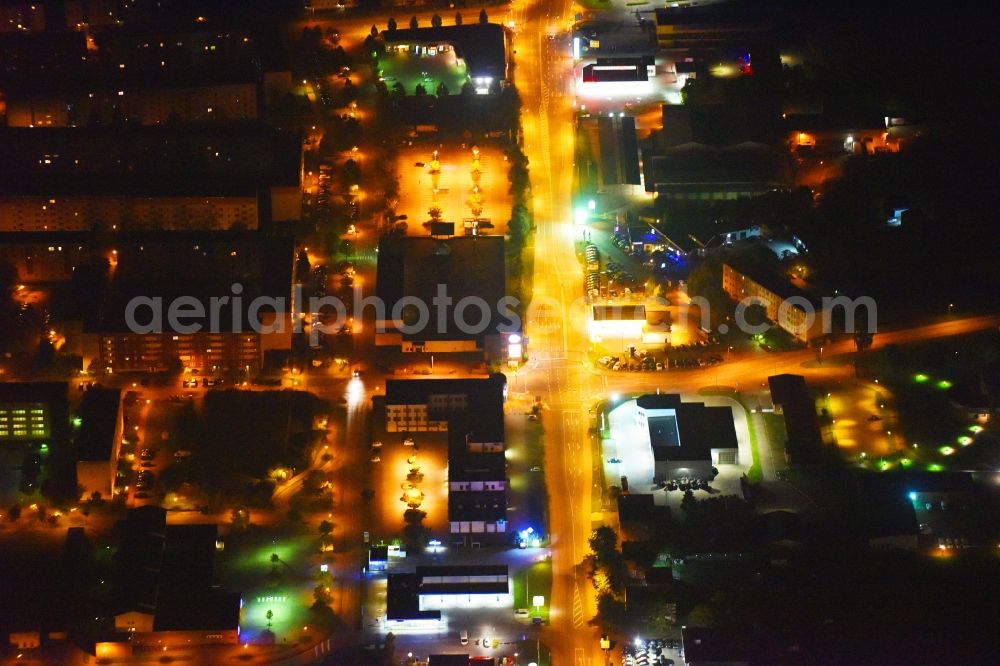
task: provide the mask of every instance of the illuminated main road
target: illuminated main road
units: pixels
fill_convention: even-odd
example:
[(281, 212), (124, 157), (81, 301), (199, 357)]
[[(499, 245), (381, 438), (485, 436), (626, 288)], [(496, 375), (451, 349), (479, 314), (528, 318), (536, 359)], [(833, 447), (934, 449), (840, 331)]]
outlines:
[(591, 531), (591, 454), (588, 439), (588, 399), (603, 383), (586, 369), (585, 311), (579, 301), (584, 277), (574, 251), (571, 205), (573, 170), (573, 124), (572, 101), (569, 90), (573, 70), (563, 40), (548, 39), (551, 33), (565, 31), (571, 10), (569, 1), (516, 2), (511, 10), (518, 30), (514, 40), (515, 81), (523, 103), (524, 150), (529, 160), (536, 230), (534, 243), (533, 305), (525, 326), (530, 338), (531, 362), (523, 372), (524, 380), (513, 387), (541, 397), (546, 408), (542, 417), (546, 481), (550, 493), (549, 528), (552, 538), (553, 579), (551, 624), (542, 638), (551, 646), (554, 664), (580, 666), (602, 663), (595, 632), (587, 623), (596, 611), (592, 588), (579, 564), (588, 551), (587, 541)]
[[(523, 103), (524, 150), (529, 160), (536, 231), (534, 243), (533, 300), (526, 324), (531, 361), (512, 381), (512, 391), (540, 397), (546, 406), (542, 417), (546, 481), (549, 492), (549, 529), (552, 536), (553, 579), (551, 624), (543, 634), (553, 653), (553, 663), (559, 666), (596, 666), (604, 663), (596, 631), (586, 623), (597, 612), (593, 590), (580, 563), (588, 551), (587, 541), (594, 525), (603, 519), (600, 505), (591, 506), (593, 479), (588, 427), (594, 400), (614, 391), (625, 393), (665, 388), (685, 392), (717, 384), (752, 390), (770, 374), (799, 371), (813, 379), (841, 378), (851, 372), (851, 364), (817, 364), (815, 350), (749, 356), (716, 368), (674, 373), (614, 373), (595, 368), (587, 359), (586, 310), (582, 302), (583, 271), (575, 255), (572, 209), (574, 138), (571, 60), (564, 40), (548, 38), (553, 32), (565, 33), (573, 6), (564, 0), (519, 1), (512, 4), (511, 15), (518, 29), (514, 41), (515, 81)], [(967, 333), (1000, 326), (1000, 316), (955, 320), (876, 335), (874, 347)], [(847, 340), (826, 346), (825, 358), (853, 351), (853, 341)]]

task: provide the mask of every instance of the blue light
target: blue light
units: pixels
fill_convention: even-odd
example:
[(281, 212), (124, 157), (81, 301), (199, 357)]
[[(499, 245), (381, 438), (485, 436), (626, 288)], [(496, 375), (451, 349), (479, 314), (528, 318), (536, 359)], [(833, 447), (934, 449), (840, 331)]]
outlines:
[(914, 502), (917, 498), (917, 493), (915, 492), (910, 492), (908, 495), (910, 500)]

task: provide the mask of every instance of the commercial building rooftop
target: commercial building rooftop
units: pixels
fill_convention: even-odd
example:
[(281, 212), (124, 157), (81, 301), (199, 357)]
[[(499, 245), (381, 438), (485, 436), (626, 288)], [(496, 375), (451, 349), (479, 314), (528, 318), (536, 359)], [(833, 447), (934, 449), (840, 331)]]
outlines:
[[(461, 431), (463, 436), (468, 435), (473, 442), (505, 442), (505, 431), (503, 413), (506, 379), (501, 373), (485, 378), (453, 379), (428, 379), (386, 380), (385, 405), (428, 405), (431, 416), (450, 420), (460, 412), (469, 416), (460, 422), (456, 431)], [(448, 400), (444, 403), (436, 398), (463, 396), (461, 401)]]
[(711, 449), (736, 449), (738, 445), (732, 411), (729, 407), (707, 406), (701, 402), (684, 403), (678, 394), (646, 394), (636, 399), (638, 408), (648, 411), (647, 420), (654, 461), (711, 460)]
[(761, 192), (790, 188), (790, 167), (787, 156), (769, 145), (749, 142), (721, 148), (692, 142), (675, 146), (661, 151), (645, 151), (643, 156), (644, 178), (646, 191), (666, 194), (728, 192), (751, 194)]
[(395, 621), (416, 620), (439, 620), (441, 616), (440, 610), (419, 610), (419, 593), (421, 576), (415, 573), (390, 573), (387, 578), (386, 609), (386, 619)]
[[(416, 340), (478, 339), (497, 332), (513, 323), (499, 311), (506, 291), (504, 241), (503, 236), (463, 236), (444, 239), (408, 236), (386, 236), (379, 241), (376, 283), (376, 294), (383, 301), (387, 318), (396, 307), (404, 323), (414, 327), (420, 320), (412, 307), (397, 308), (397, 303), (406, 296), (408, 300), (416, 299), (427, 307), (430, 316), (421, 331), (404, 333), (404, 338)], [(434, 304), (440, 288), (446, 289), (446, 294), (455, 305), (463, 298), (472, 297), (486, 304), (490, 317), (478, 334), (461, 330), (454, 315), (454, 307), (449, 308), (444, 322), (439, 322)], [(479, 324), (480, 308), (467, 308), (464, 317), (472, 324)]]
[(419, 594), (504, 594), (509, 593), (508, 566), (504, 565), (432, 566), (417, 566), (416, 574), (420, 580)]
[(154, 631), (215, 631), (234, 630), (239, 628), (242, 602), (240, 593), (217, 590), (208, 590), (197, 593), (176, 595), (166, 592), (158, 600), (153, 627)]
[(595, 321), (646, 321), (646, 311), (644, 305), (594, 305), (592, 308), (592, 316)]

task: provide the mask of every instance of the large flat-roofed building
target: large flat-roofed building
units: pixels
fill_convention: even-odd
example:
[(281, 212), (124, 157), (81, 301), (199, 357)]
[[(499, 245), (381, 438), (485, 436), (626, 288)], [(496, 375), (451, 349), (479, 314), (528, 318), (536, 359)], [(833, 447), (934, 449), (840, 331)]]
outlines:
[(170, 123), (203, 123), (221, 120), (257, 120), (260, 115), (259, 85), (255, 77), (248, 75), (210, 80), (205, 77), (164, 79), (147, 79), (124, 82), (108, 88), (103, 85), (78, 85), (69, 90), (53, 90), (50, 83), (22, 84), (8, 89), (6, 116), (9, 127), (39, 128), (52, 127), (73, 127), (124, 122), (146, 125), (162, 125)]
[[(464, 545), (486, 542), (503, 543), (507, 538), (507, 496), (508, 484), (502, 431), (483, 438), (483, 428), (475, 424), (479, 417), (478, 412), (470, 412), (450, 418), (448, 437), (448, 512), (449, 530), (453, 543)], [(481, 442), (476, 439), (490, 439), (499, 441)]]
[(256, 229), (260, 223), (296, 220), (301, 217), (301, 189), (302, 157), (300, 135), (251, 124), (236, 124), (185, 128), (149, 127), (68, 129), (1, 129), (0, 139), (0, 232), (88, 231), (97, 226), (112, 230)]
[(512, 606), (512, 594), (507, 565), (476, 565), (462, 566), (418, 566), (415, 573), (419, 578), (418, 596), (421, 610), (439, 610), (449, 608), (503, 608)]
[(735, 8), (727, 3), (722, 6), (707, 5), (703, 7), (679, 7), (659, 8), (655, 10), (656, 32), (657, 41), (662, 48), (703, 47), (745, 43), (767, 38), (771, 28), (770, 23), (751, 8)]
[(580, 124), (581, 130), (587, 133), (591, 145), (597, 148), (597, 153), (592, 155), (593, 163), (588, 167), (596, 176), (599, 187), (605, 189), (621, 186), (641, 186), (638, 145), (634, 118), (630, 116), (616, 117), (601, 116)]
[[(491, 358), (499, 358), (506, 349), (508, 334), (519, 332), (519, 323), (513, 315), (514, 301), (506, 297), (504, 240), (503, 236), (473, 236), (442, 239), (408, 236), (386, 236), (379, 242), (376, 292), (383, 310), (377, 313), (376, 346), (399, 348), (403, 352), (480, 352)], [(442, 292), (451, 300), (451, 305), (438, 308)]]
[(104, 498), (112, 498), (123, 429), (122, 394), (121, 389), (93, 388), (86, 390), (78, 414), (82, 423), (74, 443), (78, 492), (81, 497), (90, 497), (95, 493)]
[(70, 282), (77, 266), (87, 263), (90, 256), (89, 245), (89, 235), (85, 232), (0, 232), (0, 263), (9, 266), (15, 271), (19, 284)]
[(505, 376), (497, 374), (485, 379), (446, 379), (388, 380), (383, 401), (387, 432), (447, 432), (448, 447), (448, 522), (453, 541), (465, 545), (476, 543), (505, 541), (508, 533), (506, 516), (508, 480), (506, 474), (504, 408), (506, 385)]
[(786, 430), (785, 453), (786, 460), (791, 463), (818, 463), (822, 447), (822, 438), (814, 402), (809, 393), (804, 376), (787, 373), (768, 377), (768, 382), (775, 411), (782, 414)]
[(634, 343), (642, 340), (643, 332), (647, 322), (647, 313), (644, 305), (593, 305), (589, 323), (591, 341), (606, 341), (609, 345), (617, 341)]
[(401, 29), (382, 31), (381, 36), (388, 50), (419, 55), (426, 53), (433, 54), (451, 49), (464, 64), (470, 81), (478, 94), (488, 94), (492, 89), (506, 84), (509, 74), (509, 59), (510, 37), (503, 25), (474, 23), (461, 25)]
[[(218, 26), (207, 21), (171, 20), (161, 15), (154, 23), (130, 22), (110, 30), (42, 33), (24, 36), (6, 49), (0, 40), (0, 53), (8, 52), (17, 57), (15, 65), (7, 68), (7, 76), (0, 70), (0, 86), (7, 98), (7, 125), (14, 127), (75, 127), (123, 123), (153, 125), (259, 119), (266, 104), (291, 91), (291, 74), (280, 44), (268, 32), (236, 27), (237, 21)], [(54, 66), (42, 49), (47, 45), (66, 55)]]
[(655, 76), (655, 63), (652, 56), (638, 56), (634, 57), (597, 58), (596, 62), (585, 65), (582, 69), (582, 83), (625, 83), (644, 82)]
[(722, 148), (696, 143), (688, 143), (661, 150), (643, 152), (643, 178), (646, 191), (670, 199), (693, 200), (727, 200), (757, 196), (770, 192), (790, 190), (792, 182), (788, 155), (769, 145), (748, 142)]
[(68, 386), (65, 382), (1, 382), (0, 387), (0, 446), (19, 444), (32, 444), (39, 445), (56, 441), (64, 443), (68, 437), (69, 417)]
[(753, 268), (735, 260), (730, 260), (723, 264), (722, 286), (727, 295), (734, 300), (752, 299), (764, 307), (769, 320), (802, 342), (808, 342), (824, 335), (824, 320), (829, 320), (829, 314), (822, 305), (817, 305), (816, 299), (784, 278)]
[(215, 557), (217, 549), (218, 529), (216, 525), (166, 525), (165, 510), (159, 507), (148, 506), (131, 510), (118, 529), (120, 535), (114, 580), (117, 611), (115, 615), (115, 637), (105, 643), (109, 648), (124, 642), (137, 647), (165, 649), (210, 644), (236, 644), (239, 640), (241, 595), (220, 589), (215, 583)]
[(712, 466), (720, 464), (736, 464), (738, 459), (738, 444), (732, 410), (728, 407), (707, 406), (699, 402), (682, 402), (678, 394), (646, 394), (636, 399), (636, 421), (648, 438), (654, 461), (654, 477), (658, 482), (687, 477), (705, 479), (712, 478)]
[(449, 419), (456, 414), (469, 413), (476, 415), (476, 419), (471, 423), (470, 440), (486, 447), (498, 446), (502, 451), (504, 440), (503, 405), (506, 393), (506, 379), (501, 373), (488, 378), (387, 380), (384, 400), (386, 417), (386, 431), (391, 432), (408, 432), (447, 431)]
[[(250, 232), (139, 232), (117, 236), (110, 270), (77, 270), (71, 287), (77, 296), (77, 317), (82, 330), (77, 342), (85, 367), (97, 371), (162, 371), (177, 366), (213, 372), (234, 372), (260, 369), (265, 352), (291, 348), (293, 299), (292, 284), (294, 249), (291, 237)], [(196, 312), (172, 323), (169, 305), (181, 297), (189, 300), (184, 312)], [(129, 303), (138, 297), (147, 305), (133, 308), (134, 327), (127, 317)]]

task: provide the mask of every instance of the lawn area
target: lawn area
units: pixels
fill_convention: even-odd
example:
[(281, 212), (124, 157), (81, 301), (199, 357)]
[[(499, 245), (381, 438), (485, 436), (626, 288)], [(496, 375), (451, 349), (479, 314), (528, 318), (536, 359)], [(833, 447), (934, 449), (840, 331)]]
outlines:
[(465, 65), (457, 62), (454, 51), (432, 56), (419, 55), (407, 53), (387, 53), (378, 61), (378, 72), (391, 92), (397, 83), (401, 85), (406, 95), (414, 95), (417, 84), (423, 84), (428, 95), (436, 95), (439, 84), (444, 83), (451, 95), (459, 94), (468, 77)]
[(773, 413), (763, 413), (759, 415), (763, 422), (765, 431), (764, 435), (771, 454), (771, 458), (777, 471), (787, 467), (784, 456), (784, 443), (787, 438), (784, 419), (781, 415)]
[[(612, 6), (610, 0), (579, 0), (579, 3), (585, 10), (596, 11), (608, 10)], [(645, 1), (639, 4), (646, 4)]]
[[(528, 608), (533, 618), (537, 616), (542, 618), (544, 622), (548, 623), (550, 610), (552, 579), (552, 561), (547, 559), (542, 562), (538, 562), (513, 574), (514, 609)], [(544, 604), (537, 608), (530, 605), (534, 596), (544, 596)]]
[(758, 446), (758, 441), (756, 427), (750, 411), (744, 407), (748, 426), (752, 463), (746, 474), (748, 482), (753, 483), (759, 483), (762, 479), (762, 471)]
[(981, 369), (1000, 359), (1000, 341), (995, 330), (976, 334), (912, 345), (898, 346), (890, 345), (867, 356), (863, 363), (868, 375), (877, 377), (898, 417), (897, 426), (913, 465), (932, 471), (947, 469), (950, 463), (960, 468), (974, 468), (983, 463), (982, 455), (986, 449), (976, 445), (983, 427), (951, 407), (949, 400), (949, 389), (961, 390), (978, 387)]
[[(277, 644), (299, 642), (311, 624), (315, 630), (319, 617), (310, 610), (313, 599), (312, 591), (316, 584), (314, 575), (319, 558), (317, 539), (312, 534), (292, 531), (278, 533), (252, 529), (246, 533), (230, 534), (225, 540), (225, 550), (219, 555), (221, 579), (226, 588), (241, 590), (244, 603), (241, 626), (243, 636), (252, 642), (265, 641), (269, 622), (266, 613), (271, 610), (270, 630)], [(272, 555), (277, 555), (277, 561), (272, 563)]]

